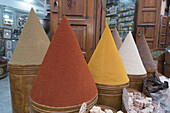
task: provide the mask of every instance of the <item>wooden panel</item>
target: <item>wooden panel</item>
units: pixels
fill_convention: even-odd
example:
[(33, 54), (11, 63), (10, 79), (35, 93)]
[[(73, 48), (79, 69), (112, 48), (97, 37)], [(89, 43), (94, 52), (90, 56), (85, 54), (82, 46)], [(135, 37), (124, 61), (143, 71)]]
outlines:
[(86, 26), (76, 26), (72, 25), (72, 28), (76, 36), (77, 40), (79, 43), (81, 50), (83, 51), (87, 50), (85, 49), (86, 47), (85, 46), (86, 40), (87, 42), (86, 37), (87, 37), (86, 33), (87, 31)]
[[(50, 38), (51, 40), (58, 26), (58, 13), (54, 13), (52, 12), (54, 1), (55, 0), (50, 0)], [(57, 1), (58, 1), (59, 0), (57, 0)]]
[(64, 16), (64, 15), (67, 16), (73, 16), (75, 19), (75, 16), (84, 17), (86, 17), (86, 11), (87, 13), (86, 8), (86, 1), (88, 0), (70, 0), (70, 4), (68, 7), (67, 0), (61, 0), (61, 10), (63, 15), (61, 15)]
[(167, 45), (170, 44), (170, 23), (169, 25), (170, 21), (170, 17), (168, 17), (167, 30), (167, 34), (166, 43), (165, 47), (169, 46)]
[(95, 40), (96, 42), (95, 35), (96, 31), (95, 33), (96, 27), (95, 29), (96, 17), (96, 0), (71, 0), (71, 2), (69, 6), (67, 4), (67, 0), (59, 0), (59, 22), (60, 22), (64, 14), (66, 16), (68, 20), (72, 27), (73, 31), (74, 31), (81, 48), (87, 62), (88, 62), (92, 54), (95, 47)]
[(138, 41), (140, 37), (140, 34), (143, 33), (144, 33), (145, 36), (147, 41), (150, 48), (150, 49), (157, 48), (158, 42), (159, 30), (160, 18), (161, 0), (139, 0), (138, 3), (138, 10), (137, 23), (136, 27), (137, 28), (136, 37), (136, 41)]
[(143, 0), (144, 6), (145, 8), (150, 7), (155, 7), (156, 6), (155, 2), (156, 4), (156, 0)]
[(143, 12), (143, 23), (152, 23), (150, 24), (155, 23), (156, 17), (155, 16), (155, 12)]
[(166, 47), (167, 33), (167, 27), (168, 23), (167, 25), (168, 21), (168, 17), (166, 16), (161, 16), (161, 22), (159, 35), (159, 39), (158, 44), (159, 42), (159, 48), (165, 48)]

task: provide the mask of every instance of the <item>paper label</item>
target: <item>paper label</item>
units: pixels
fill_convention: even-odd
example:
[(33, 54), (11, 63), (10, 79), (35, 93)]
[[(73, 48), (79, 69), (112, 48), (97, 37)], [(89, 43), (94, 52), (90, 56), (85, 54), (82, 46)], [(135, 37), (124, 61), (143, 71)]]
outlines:
[(87, 104), (84, 102), (81, 107), (79, 113), (86, 113), (86, 108)]

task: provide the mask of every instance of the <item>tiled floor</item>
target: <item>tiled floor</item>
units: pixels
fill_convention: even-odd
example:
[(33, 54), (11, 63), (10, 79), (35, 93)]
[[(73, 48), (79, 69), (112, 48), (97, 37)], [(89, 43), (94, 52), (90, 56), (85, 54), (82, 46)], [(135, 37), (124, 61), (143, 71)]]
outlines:
[(0, 79), (0, 113), (12, 113), (11, 98), (10, 89), (9, 76), (5, 77), (7, 78)]

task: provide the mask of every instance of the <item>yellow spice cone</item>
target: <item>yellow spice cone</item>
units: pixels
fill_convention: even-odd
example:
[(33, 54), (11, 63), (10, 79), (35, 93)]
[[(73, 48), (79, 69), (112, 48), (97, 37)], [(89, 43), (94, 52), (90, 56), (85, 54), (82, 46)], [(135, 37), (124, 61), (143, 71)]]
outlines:
[(118, 51), (116, 46), (109, 28), (107, 24), (106, 27), (98, 44), (95, 51), (94, 52), (88, 64), (89, 68), (94, 79), (95, 83), (103, 84), (116, 85), (124, 84), (129, 82), (129, 79), (126, 73), (123, 63), (121, 59)]

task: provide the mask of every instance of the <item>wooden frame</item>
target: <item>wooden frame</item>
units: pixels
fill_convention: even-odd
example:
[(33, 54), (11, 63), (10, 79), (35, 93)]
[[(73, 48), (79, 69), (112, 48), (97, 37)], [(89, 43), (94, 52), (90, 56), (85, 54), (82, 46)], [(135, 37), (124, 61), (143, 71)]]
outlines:
[(12, 39), (12, 29), (4, 28), (3, 29), (3, 38), (6, 39)]

